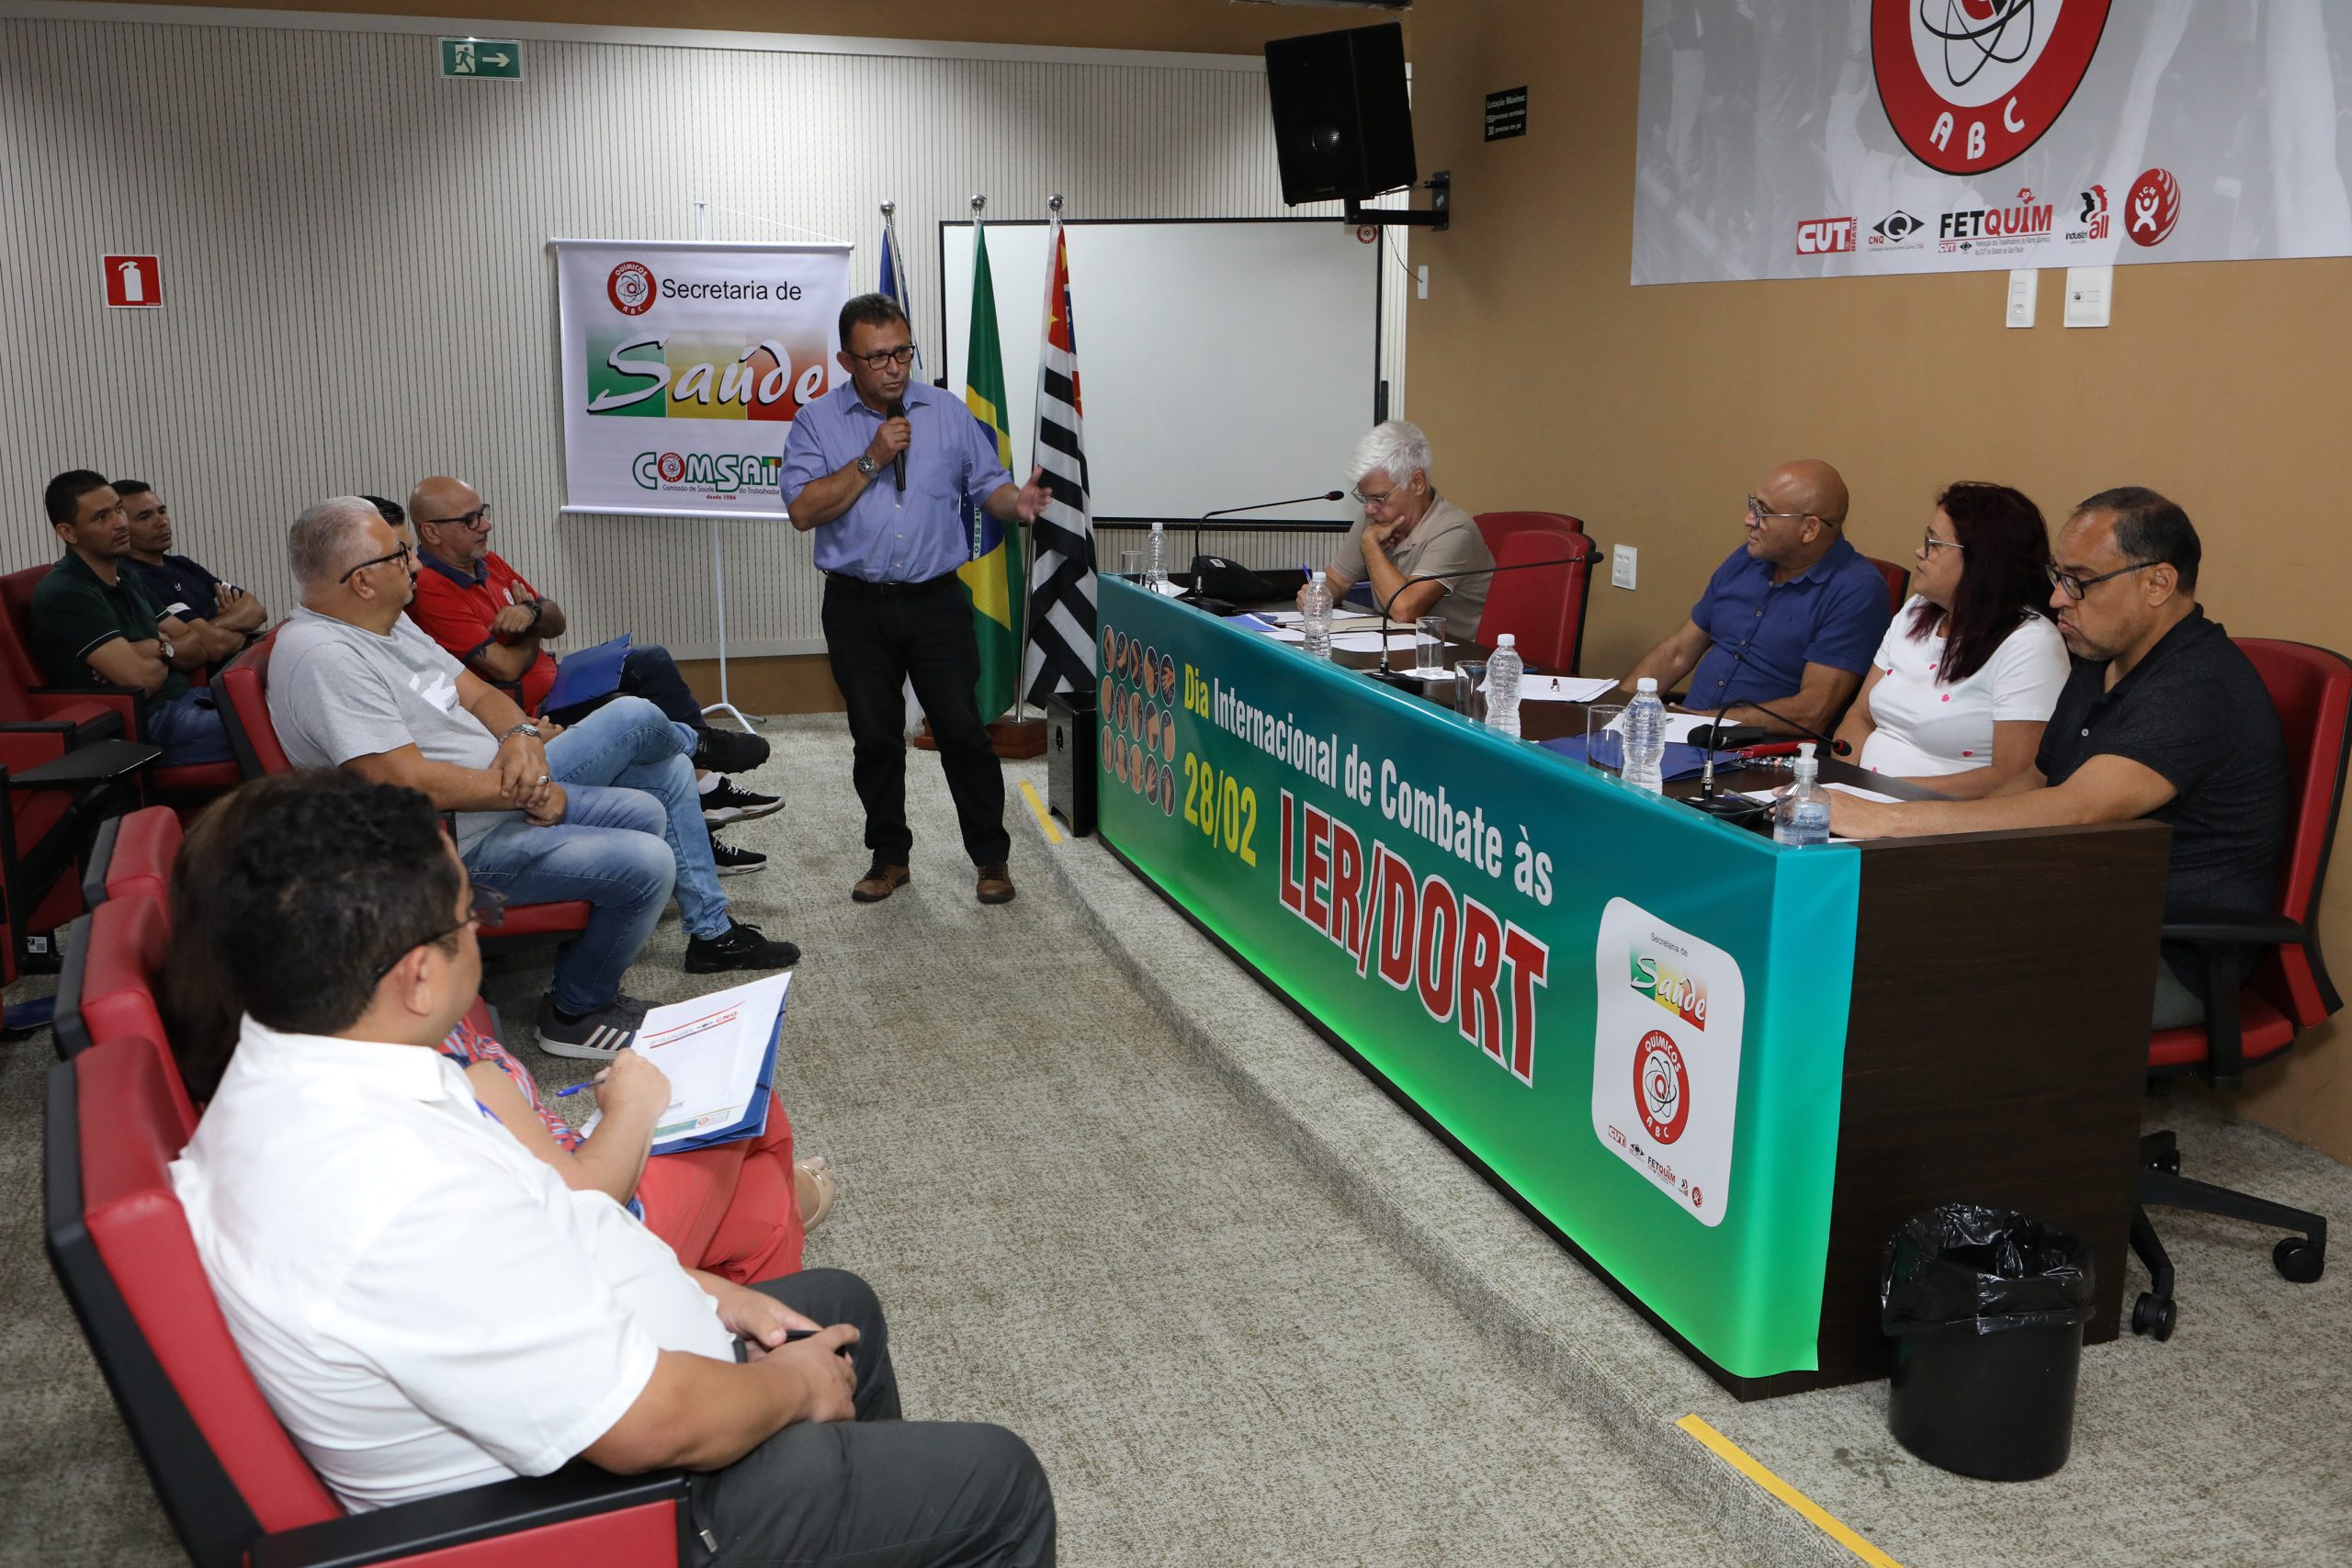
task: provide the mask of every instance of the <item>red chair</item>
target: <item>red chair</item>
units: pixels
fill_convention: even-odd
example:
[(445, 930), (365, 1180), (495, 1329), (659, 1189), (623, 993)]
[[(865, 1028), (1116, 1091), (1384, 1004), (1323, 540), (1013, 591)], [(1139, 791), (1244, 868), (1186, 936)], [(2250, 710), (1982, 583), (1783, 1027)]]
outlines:
[[(2160, 1078), (2194, 1073), (2222, 1091), (2240, 1088), (2245, 1069), (2279, 1056), (2302, 1031), (2315, 1026), (2342, 1008), (2315, 938), (2321, 892), (2352, 749), (2352, 662), (2331, 651), (2293, 642), (2243, 638), (2234, 640), (2258, 671), (2282, 725), (2289, 771), (2289, 829), (2273, 913), (2266, 916), (2168, 909), (2164, 938), (2196, 949), (2201, 960), (2205, 1023), (2151, 1032), (2150, 1072)], [(2143, 1138), (2132, 1245), (2151, 1274), (2151, 1290), (2139, 1297), (2132, 1318), (2134, 1331), (2167, 1339), (2174, 1325), (2173, 1268), (2146, 1214), (2151, 1206), (2182, 1208), (2294, 1231), (2273, 1247), (2274, 1266), (2290, 1282), (2317, 1280), (2325, 1267), (2324, 1217), (2181, 1177), (2177, 1136), (2167, 1129)], [(2242, 987), (2235, 985), (2242, 953), (2261, 949), (2260, 964)]]
[(98, 1044), (52, 1069), (49, 1086), (45, 1226), (49, 1256), (174, 1528), (196, 1568), (295, 1568), (299, 1565), (395, 1562), (445, 1568), (680, 1562), (687, 1558), (686, 1478), (676, 1471), (621, 1478), (578, 1462), (545, 1478), (516, 1480), (356, 1515), (345, 1514), (278, 1423), (246, 1367), (216, 1302), (166, 1169), (194, 1129), (164, 1078), (162, 1051), (151, 1041), (125, 1037)]
[[(116, 713), (121, 735), (143, 741), (146, 737), (139, 711), (138, 693), (115, 685), (51, 687), (33, 655), (29, 629), (30, 607), (35, 590), (52, 568), (41, 565), (0, 576), (0, 687), (17, 687), (22, 699), (38, 704), (46, 699), (59, 699)], [(239, 775), (233, 761), (150, 767), (142, 776), (150, 795), (184, 804), (200, 804), (238, 783)], [(0, 709), (20, 699), (17, 696), (0, 696)]]
[(1521, 531), (1537, 531), (1552, 534), (1584, 532), (1580, 520), (1566, 514), (1544, 512), (1506, 511), (1481, 513), (1474, 517), (1490, 553), (1499, 558), (1500, 548), (1504, 541)]
[[(289, 771), (293, 767), (276, 734), (267, 702), (267, 672), (277, 634), (276, 630), (244, 649), (220, 670), (215, 682), (237, 763), (247, 779)], [(594, 907), (583, 899), (548, 903), (509, 905), (499, 926), (481, 933), (484, 952), (495, 953), (551, 937), (569, 939), (585, 930)]]
[(85, 905), (94, 909), (106, 900), (141, 893), (163, 902), (167, 900), (170, 873), (182, 841), (182, 827), (178, 815), (167, 807), (151, 807), (106, 820), (93, 842), (85, 869), (83, 894)]
[(1908, 596), (1907, 589), (1910, 574), (1907, 570), (1894, 563), (1875, 558), (1864, 557), (1865, 560), (1878, 570), (1886, 582), (1889, 593), (1891, 613), (1899, 613)]
[(1516, 570), (1498, 570), (1487, 579), (1489, 587), (1476, 640), (1491, 648), (1502, 633), (1513, 634), (1520, 653), (1531, 670), (1573, 673), (1577, 670), (1595, 544), (1583, 534), (1529, 529), (1509, 536), (1494, 552), (1498, 569), (1558, 560), (1568, 564)]

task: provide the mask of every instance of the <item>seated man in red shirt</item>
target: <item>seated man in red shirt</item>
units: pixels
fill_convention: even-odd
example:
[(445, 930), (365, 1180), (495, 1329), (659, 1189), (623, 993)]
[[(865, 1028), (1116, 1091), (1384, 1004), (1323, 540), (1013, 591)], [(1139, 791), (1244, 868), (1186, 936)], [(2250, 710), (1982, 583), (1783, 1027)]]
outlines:
[[(543, 646), (566, 631), (564, 612), (488, 547), (492, 525), (489, 509), (469, 483), (440, 475), (422, 480), (411, 493), (407, 511), (420, 547), (420, 575), (409, 615), (440, 645), (486, 681), (512, 691), (525, 711), (538, 714), (557, 675), (557, 660)], [(666, 648), (634, 647), (624, 662), (617, 693), (645, 697), (673, 720), (695, 729), (701, 739), (693, 758), (702, 789), (705, 821), (713, 827), (768, 815), (781, 807), (782, 798), (747, 790), (723, 775), (749, 771), (766, 761), (770, 747), (763, 738), (710, 727)], [(713, 854), (720, 874), (757, 869), (763, 857), (722, 844), (714, 835)], [(597, 705), (594, 702), (546, 715), (569, 725)]]

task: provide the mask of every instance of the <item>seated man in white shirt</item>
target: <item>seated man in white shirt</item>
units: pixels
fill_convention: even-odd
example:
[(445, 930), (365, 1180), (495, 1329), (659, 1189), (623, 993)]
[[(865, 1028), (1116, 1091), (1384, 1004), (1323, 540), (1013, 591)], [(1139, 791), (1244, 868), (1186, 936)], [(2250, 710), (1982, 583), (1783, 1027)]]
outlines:
[(621, 1473), (676, 1466), (696, 1472), (692, 1513), (708, 1562), (1051, 1563), (1054, 1511), (1044, 1474), (1021, 1439), (997, 1427), (902, 1422), (879, 1304), (861, 1280), (835, 1270), (805, 1271), (748, 1288), (683, 1269), (664, 1245), (602, 1191), (572, 1190), (478, 1106), (460, 1068), (434, 1049), (475, 996), (481, 970), (476, 924), (487, 912), (424, 795), (327, 773), (243, 825), (219, 898), (232, 929), (227, 977), (245, 1012), (240, 1041), (202, 1123), (171, 1172), (206, 1271), (240, 1349), (279, 1419), (338, 1498), (357, 1511), (556, 1469), (576, 1459)]

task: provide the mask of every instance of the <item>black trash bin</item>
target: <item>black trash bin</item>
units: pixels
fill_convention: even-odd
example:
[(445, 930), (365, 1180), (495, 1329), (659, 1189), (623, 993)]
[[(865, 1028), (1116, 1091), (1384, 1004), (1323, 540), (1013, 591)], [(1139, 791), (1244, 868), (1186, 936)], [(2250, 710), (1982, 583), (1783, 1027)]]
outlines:
[(2029, 1480), (2056, 1472), (2068, 1459), (2084, 1325), (2091, 1314), (2095, 1276), (2087, 1247), (2078, 1238), (2014, 1211), (1954, 1204), (1914, 1215), (1889, 1241), (1882, 1272), (1883, 1330), (1899, 1341), (1887, 1416), (1892, 1434), (1916, 1456), (1953, 1472), (1988, 1480)]

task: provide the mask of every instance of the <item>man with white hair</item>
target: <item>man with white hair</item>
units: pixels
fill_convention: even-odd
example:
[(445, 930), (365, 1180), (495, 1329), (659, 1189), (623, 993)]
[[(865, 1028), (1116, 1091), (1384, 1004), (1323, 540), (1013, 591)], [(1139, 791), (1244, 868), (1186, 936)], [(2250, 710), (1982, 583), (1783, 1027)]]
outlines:
[(642, 698), (620, 697), (561, 733), (527, 716), (506, 694), (472, 673), (401, 614), (414, 594), (417, 556), (366, 498), (346, 495), (311, 506), (289, 530), (289, 560), (302, 602), (278, 633), (269, 666), (268, 707), (282, 746), (298, 767), (339, 767), (369, 781), (415, 788), (454, 817), (456, 846), (477, 884), (514, 901), (587, 900), (594, 908), (586, 931), (561, 950), (536, 1019), (539, 1047), (554, 1055), (608, 1061), (633, 1039), (648, 1005), (620, 994), (617, 981), (649, 936), (674, 886), (689, 936), (684, 968), (695, 974), (790, 967), (799, 950), (732, 919), (718, 885), (688, 757), (693, 737)]
[(1374, 600), (1395, 621), (1408, 623), (1425, 615), (1442, 613), (1450, 639), (1474, 642), (1485, 609), (1489, 576), (1478, 575), (1493, 568), (1494, 560), (1471, 514), (1437, 494), (1430, 477), (1432, 457), (1428, 439), (1418, 425), (1393, 420), (1374, 427), (1358, 445), (1351, 468), (1352, 496), (1364, 511), (1324, 575), (1335, 604), (1358, 580), (1368, 580)]

